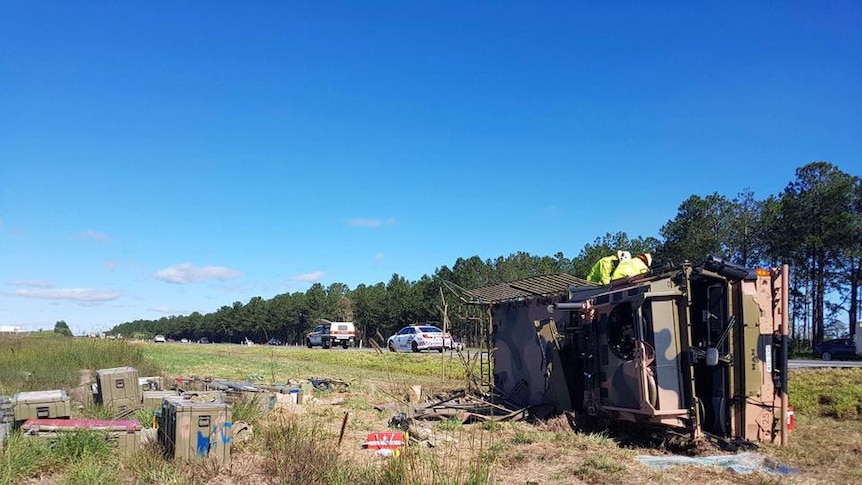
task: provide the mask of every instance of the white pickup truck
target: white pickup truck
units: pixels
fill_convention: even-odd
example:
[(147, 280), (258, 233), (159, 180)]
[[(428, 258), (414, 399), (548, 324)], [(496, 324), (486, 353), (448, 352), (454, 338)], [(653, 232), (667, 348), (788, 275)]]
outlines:
[(355, 339), (355, 327), (353, 322), (332, 322), (321, 318), (314, 330), (307, 335), (307, 342), (308, 349), (317, 346), (324, 348), (329, 348), (340, 345), (346, 349), (354, 343)]

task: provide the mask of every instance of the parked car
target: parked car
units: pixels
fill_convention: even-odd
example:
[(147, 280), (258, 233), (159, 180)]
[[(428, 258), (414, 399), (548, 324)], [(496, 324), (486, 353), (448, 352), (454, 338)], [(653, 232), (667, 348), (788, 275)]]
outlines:
[(332, 322), (321, 319), (313, 331), (308, 334), (306, 343), (309, 349), (315, 346), (320, 346), (323, 348), (329, 348), (339, 345), (346, 349), (355, 341), (355, 327), (353, 322)]
[(856, 346), (852, 339), (848, 338), (841, 338), (822, 342), (814, 347), (814, 356), (825, 361), (829, 361), (835, 359), (854, 359), (859, 357), (856, 352)]
[(207, 337), (203, 337), (198, 340), (199, 345), (200, 344), (209, 344), (211, 343), (209, 339)]
[(267, 343), (267, 345), (278, 346), (282, 345), (283, 344), (281, 340), (275, 338), (271, 338)]
[(186, 338), (182, 338), (181, 341), (181, 343), (189, 343), (189, 340)]
[(414, 325), (404, 327), (394, 335), (388, 338), (387, 343), (388, 349), (393, 352), (420, 352), (424, 350), (436, 350), (443, 353), (444, 347), (444, 333), (440, 328), (428, 325)]
[(165, 343), (166, 341), (166, 339), (164, 335), (156, 335), (154, 338), (154, 343)]
[(445, 349), (459, 351), (464, 351), (465, 347), (464, 343), (460, 341), (457, 337), (453, 337), (447, 333), (444, 339), (444, 345)]

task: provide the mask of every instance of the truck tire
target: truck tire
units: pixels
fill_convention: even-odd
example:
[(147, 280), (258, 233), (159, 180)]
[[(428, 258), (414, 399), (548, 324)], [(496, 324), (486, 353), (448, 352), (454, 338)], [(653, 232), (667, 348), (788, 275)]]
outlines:
[(312, 343), (310, 339), (307, 339), (307, 347), (310, 348), (308, 349), (313, 348), (313, 347)]
[(349, 347), (349, 341), (345, 340), (342, 344), (343, 349), (348, 349)]

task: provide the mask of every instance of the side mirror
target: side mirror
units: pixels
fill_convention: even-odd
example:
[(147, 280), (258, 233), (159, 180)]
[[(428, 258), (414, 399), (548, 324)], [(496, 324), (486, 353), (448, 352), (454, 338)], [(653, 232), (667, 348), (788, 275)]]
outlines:
[(706, 349), (706, 365), (710, 367), (718, 365), (719, 357), (718, 349), (713, 347), (711, 347)]

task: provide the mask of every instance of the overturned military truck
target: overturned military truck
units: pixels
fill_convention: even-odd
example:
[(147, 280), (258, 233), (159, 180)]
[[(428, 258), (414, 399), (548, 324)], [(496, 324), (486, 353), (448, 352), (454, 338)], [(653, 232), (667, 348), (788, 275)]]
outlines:
[(547, 275), (468, 291), (471, 302), (486, 305), (490, 319), (490, 343), (495, 390), (510, 401), (548, 415), (570, 411), (586, 419), (610, 419), (674, 429), (695, 438), (706, 436), (724, 440), (787, 441), (787, 268), (749, 270), (711, 258), (703, 264), (668, 267), (601, 286), (567, 275)]

